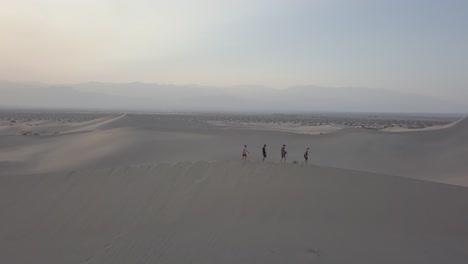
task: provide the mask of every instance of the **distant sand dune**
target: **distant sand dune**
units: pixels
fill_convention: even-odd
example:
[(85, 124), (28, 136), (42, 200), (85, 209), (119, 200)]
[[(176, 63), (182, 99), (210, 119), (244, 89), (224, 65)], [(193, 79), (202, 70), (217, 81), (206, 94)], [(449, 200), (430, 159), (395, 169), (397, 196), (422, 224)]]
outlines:
[(7, 125), (0, 126), (0, 136), (10, 136), (21, 135), (25, 132), (29, 132), (33, 135), (39, 135), (43, 136), (52, 135), (57, 135), (69, 133), (86, 132), (93, 131), (106, 124), (111, 123), (116, 121), (120, 118), (124, 117), (126, 115), (122, 115), (117, 117), (112, 116), (99, 118), (93, 120), (81, 122), (58, 123), (51, 121), (34, 121), (17, 124), (13, 126)]
[(468, 189), (460, 187), (390, 176), (338, 169), (288, 164), (232, 161), (165, 164), (154, 166), (118, 167), (94, 170), (82, 169), (72, 172), (16, 177), (0, 176), (0, 209), (2, 216), (0, 223), (0, 263), (243, 263), (424, 263), (466, 263), (468, 238)]
[(180, 120), (175, 116), (163, 116), (130, 114), (116, 117), (103, 118), (71, 126), (62, 133), (45, 135), (37, 137), (13, 136), (0, 136), (0, 162), (11, 162), (6, 165), (0, 164), (0, 173), (19, 174), (74, 170), (82, 168), (96, 168), (113, 167), (117, 164), (122, 165), (140, 165), (167, 162), (214, 160), (224, 161), (240, 159), (241, 147), (246, 143), (249, 147), (251, 160), (260, 160), (263, 143), (268, 145), (268, 161), (280, 161), (279, 151), (282, 144), (287, 144), (289, 162), (302, 160), (302, 155), (305, 148), (310, 147), (309, 157), (312, 164), (422, 179), (468, 186), (468, 119), (462, 120), (444, 129), (401, 133), (392, 133), (366, 129), (350, 128), (323, 135), (311, 135), (287, 133), (276, 131), (263, 131), (240, 129), (225, 129), (194, 121)]
[(271, 123), (251, 123), (253, 122), (245, 123), (229, 122), (215, 121), (211, 121), (207, 123), (230, 129), (245, 129), (265, 131), (273, 131), (295, 133), (301, 134), (316, 135), (321, 135), (334, 132), (342, 128), (337, 126), (329, 125), (318, 125), (314, 126), (310, 125), (304, 125), (287, 123), (283, 124)]
[(124, 114), (123, 114), (116, 117), (106, 117), (97, 119), (79, 124), (79, 128), (71, 131), (72, 132), (92, 131), (98, 129), (99, 129), (110, 123), (116, 122), (120, 119), (124, 118), (128, 115)]
[(398, 127), (390, 127), (385, 129), (381, 129), (380, 131), (387, 132), (417, 132), (426, 131), (439, 130), (450, 129), (454, 127), (463, 127), (457, 129), (466, 129), (467, 125), (466, 123), (468, 122), (467, 120), (468, 118), (464, 118), (455, 122), (445, 125), (438, 126), (434, 126), (423, 128), (417, 129), (413, 129)]

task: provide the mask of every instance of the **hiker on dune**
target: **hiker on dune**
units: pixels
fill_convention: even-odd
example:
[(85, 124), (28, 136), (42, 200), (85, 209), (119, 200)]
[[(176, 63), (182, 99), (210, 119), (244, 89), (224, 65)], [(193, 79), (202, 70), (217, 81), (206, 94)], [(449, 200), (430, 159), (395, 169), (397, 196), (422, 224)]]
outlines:
[(304, 162), (303, 160), (302, 164), (308, 164), (308, 155), (309, 147), (307, 147), (305, 152), (304, 155)]
[(287, 153), (286, 149), (286, 145), (283, 145), (281, 149), (281, 162), (286, 162), (286, 157)]
[(242, 156), (241, 160), (245, 160), (247, 159), (247, 155), (249, 152), (247, 149), (247, 145), (244, 145), (244, 148), (242, 152)]

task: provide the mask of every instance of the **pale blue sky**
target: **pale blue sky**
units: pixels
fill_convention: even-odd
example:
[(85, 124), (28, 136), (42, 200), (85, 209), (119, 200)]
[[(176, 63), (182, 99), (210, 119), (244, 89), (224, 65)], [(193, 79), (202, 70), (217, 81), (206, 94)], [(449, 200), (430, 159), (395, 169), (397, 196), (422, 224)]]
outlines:
[(295, 85), (352, 86), (401, 90), (453, 99), (468, 95), (468, 1), (464, 0), (287, 0), (224, 0), (184, 0), (162, 1), (138, 0), (131, 1), (113, 0), (17, 0), (0, 2), (0, 35), (2, 42), (0, 52), (0, 79), (18, 81), (36, 81), (52, 83), (71, 83), (93, 81), (116, 82), (131, 82), (135, 81), (182, 84), (219, 85), (223, 86), (249, 84), (262, 85), (281, 88)]

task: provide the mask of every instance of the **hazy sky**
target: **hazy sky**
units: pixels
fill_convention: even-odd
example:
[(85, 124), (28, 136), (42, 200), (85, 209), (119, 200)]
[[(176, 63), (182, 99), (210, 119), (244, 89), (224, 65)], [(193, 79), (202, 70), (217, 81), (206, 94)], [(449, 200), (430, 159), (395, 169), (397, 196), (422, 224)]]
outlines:
[(468, 0), (239, 0), (173, 0), (169, 1), (147, 0), (0, 0), (0, 79), (16, 81), (38, 81), (52, 83), (71, 83), (92, 81), (121, 82), (136, 81), (181, 84), (230, 85), (252, 84), (279, 87), (312, 84), (326, 86), (355, 86), (403, 90), (448, 98), (468, 97)]

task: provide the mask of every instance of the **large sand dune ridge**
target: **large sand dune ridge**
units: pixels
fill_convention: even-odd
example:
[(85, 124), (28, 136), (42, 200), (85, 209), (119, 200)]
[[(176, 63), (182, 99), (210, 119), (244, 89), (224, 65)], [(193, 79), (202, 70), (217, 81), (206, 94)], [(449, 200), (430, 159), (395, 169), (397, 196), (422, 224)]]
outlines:
[[(0, 135), (0, 173), (15, 175), (31, 173), (62, 171), (83, 168), (98, 168), (113, 167), (117, 164), (124, 165), (141, 165), (162, 162), (171, 162), (213, 160), (239, 160), (243, 144), (248, 144), (251, 155), (249, 159), (257, 160), (261, 159), (261, 146), (268, 144), (268, 161), (279, 161), (280, 156), (279, 151), (282, 144), (287, 144), (289, 161), (302, 160), (302, 153), (307, 146), (311, 148), (309, 155), (312, 164), (415, 178), (468, 186), (468, 161), (468, 118), (442, 129), (396, 133), (362, 129), (344, 129), (325, 135), (307, 135), (281, 132), (238, 129), (226, 129), (193, 120), (181, 120), (175, 115), (145, 115), (131, 114), (75, 125), (68, 129), (62, 128), (61, 133), (51, 133), (36, 137), (27, 137), (15, 135)], [(55, 129), (47, 127), (42, 130)]]
[(397, 177), (323, 167), (300, 166), (293, 164), (230, 161), (163, 164), (152, 166), (127, 166), (93, 170), (83, 169), (71, 172), (11, 177), (0, 176), (0, 210), (2, 214), (0, 229), (0, 263), (329, 263), (465, 263), (468, 258), (466, 247), (468, 243), (468, 188)]

